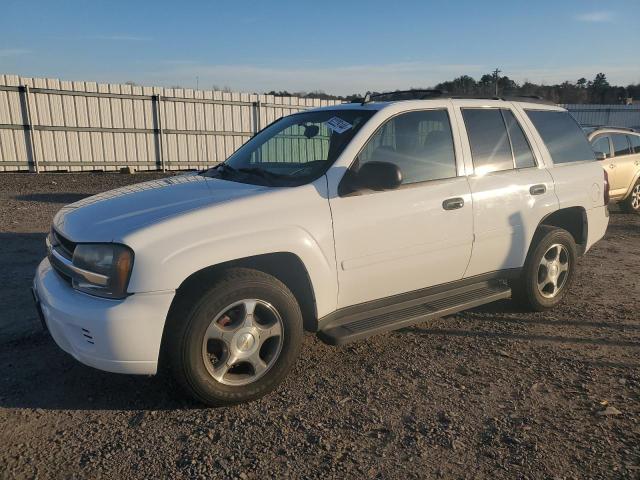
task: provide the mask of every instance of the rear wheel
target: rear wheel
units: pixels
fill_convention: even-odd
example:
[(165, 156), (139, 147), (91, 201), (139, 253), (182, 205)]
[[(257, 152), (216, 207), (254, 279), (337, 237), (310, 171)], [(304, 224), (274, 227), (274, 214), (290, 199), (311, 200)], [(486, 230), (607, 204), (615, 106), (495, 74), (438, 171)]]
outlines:
[(640, 214), (640, 178), (634, 186), (629, 196), (621, 203), (623, 208), (626, 212), (631, 213)]
[(525, 308), (538, 311), (548, 310), (559, 304), (564, 298), (573, 279), (577, 258), (575, 241), (569, 232), (563, 229), (555, 227), (541, 226), (535, 236), (520, 278), (511, 283), (514, 299)]
[(194, 398), (208, 405), (217, 406), (249, 401), (260, 397), (272, 390), (280, 383), (293, 365), (298, 355), (302, 339), (302, 316), (296, 299), (286, 286), (274, 277), (258, 271), (247, 269), (233, 269), (224, 273), (217, 282), (189, 307), (179, 309), (172, 315), (165, 338), (167, 342), (167, 355), (174, 377)]

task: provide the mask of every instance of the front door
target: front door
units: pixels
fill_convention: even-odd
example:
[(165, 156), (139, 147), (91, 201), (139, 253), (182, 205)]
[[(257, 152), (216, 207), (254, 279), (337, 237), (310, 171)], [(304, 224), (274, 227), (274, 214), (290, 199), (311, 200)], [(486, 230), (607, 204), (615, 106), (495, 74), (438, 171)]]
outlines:
[(338, 306), (344, 307), (461, 279), (470, 259), (473, 236), (471, 196), (467, 180), (460, 172), (456, 159), (460, 154), (459, 145), (455, 145), (450, 120), (450, 103), (442, 102), (442, 108), (412, 111), (396, 115), (382, 124), (362, 149), (351, 168), (355, 170), (368, 161), (381, 161), (395, 163), (403, 174), (402, 186), (394, 190), (358, 192), (330, 198), (333, 219), (339, 287)]
[(614, 185), (619, 184), (616, 177), (617, 173), (615, 162), (613, 158), (613, 150), (611, 144), (611, 140), (609, 134), (603, 134), (595, 137), (591, 142), (591, 145), (595, 153), (604, 155), (604, 159), (598, 161), (604, 170), (607, 172), (608, 180), (610, 187), (610, 192), (615, 188)]
[(614, 157), (609, 160), (613, 163), (615, 174), (612, 179), (610, 178), (611, 191), (610, 193), (612, 197), (621, 197), (626, 195), (635, 177), (635, 173), (638, 168), (637, 161), (639, 157), (633, 154), (632, 147), (629, 141), (629, 136), (624, 134), (612, 133), (611, 137), (614, 150)]

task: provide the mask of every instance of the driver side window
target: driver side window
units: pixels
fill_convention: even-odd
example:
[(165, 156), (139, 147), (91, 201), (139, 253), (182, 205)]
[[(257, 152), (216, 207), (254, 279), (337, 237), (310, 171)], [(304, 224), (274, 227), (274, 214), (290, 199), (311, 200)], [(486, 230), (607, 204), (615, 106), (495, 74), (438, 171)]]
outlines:
[(608, 136), (601, 136), (592, 142), (592, 146), (593, 150), (597, 153), (603, 153), (607, 159), (611, 157), (611, 150)]
[(452, 133), (449, 117), (447, 111), (443, 109), (410, 112), (396, 116), (384, 123), (371, 138), (358, 157), (359, 165), (373, 161), (393, 163), (398, 166), (402, 173), (402, 185), (455, 177), (457, 173)]

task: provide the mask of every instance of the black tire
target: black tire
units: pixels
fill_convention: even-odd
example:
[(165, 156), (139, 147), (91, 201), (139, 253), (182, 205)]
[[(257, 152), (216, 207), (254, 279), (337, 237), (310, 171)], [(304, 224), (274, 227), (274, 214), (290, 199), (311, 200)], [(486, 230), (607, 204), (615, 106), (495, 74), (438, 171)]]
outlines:
[[(640, 178), (634, 185), (631, 192), (627, 198), (623, 200), (620, 204), (623, 210), (627, 213), (635, 214), (640, 215), (640, 198), (639, 200), (640, 192)], [(634, 206), (634, 198), (636, 203), (636, 206)]]
[[(577, 258), (577, 251), (574, 239), (570, 233), (563, 229), (549, 226), (540, 226), (534, 237), (527, 256), (523, 270), (519, 278), (510, 282), (513, 299), (524, 309), (536, 311), (543, 311), (551, 309), (561, 303), (570, 287), (576, 270)], [(557, 244), (561, 245), (566, 249), (561, 252), (568, 262), (568, 269), (562, 278), (562, 285), (552, 297), (544, 296), (538, 287), (538, 280), (541, 274), (541, 264), (542, 258), (550, 247)], [(552, 294), (546, 291), (547, 296)]]
[[(211, 406), (224, 406), (254, 400), (267, 394), (278, 386), (295, 363), (301, 347), (303, 332), (303, 324), (301, 311), (295, 297), (287, 287), (275, 277), (259, 271), (242, 268), (234, 268), (223, 272), (211, 287), (200, 293), (191, 301), (180, 301), (181, 307), (172, 310), (164, 337), (166, 343), (164, 354), (173, 377), (186, 391), (198, 401)], [(282, 323), (282, 341), (279, 353), (267, 371), (253, 382), (245, 385), (229, 385), (218, 381), (210, 374), (203, 358), (203, 342), (205, 333), (215, 317), (228, 306), (243, 299), (258, 299), (269, 303), (278, 313)]]

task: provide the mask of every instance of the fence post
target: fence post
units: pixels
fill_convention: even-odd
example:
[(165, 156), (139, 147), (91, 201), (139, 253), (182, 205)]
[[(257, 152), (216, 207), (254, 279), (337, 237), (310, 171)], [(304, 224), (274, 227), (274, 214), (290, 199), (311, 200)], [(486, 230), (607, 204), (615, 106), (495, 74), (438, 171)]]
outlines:
[(154, 117), (154, 133), (156, 144), (156, 150), (157, 164), (161, 169), (164, 173), (166, 170), (165, 162), (164, 160), (162, 139), (163, 131), (162, 126), (160, 106), (161, 102), (161, 96), (158, 94), (152, 96), (153, 109)]
[(257, 102), (253, 102), (254, 112), (254, 134), (258, 133), (261, 129), (260, 113), (261, 111), (261, 104), (260, 100), (255, 101)]
[(25, 137), (26, 149), (35, 173), (39, 173), (39, 165), (35, 149), (34, 136), (34, 131), (31, 119), (31, 116), (29, 100), (29, 85), (19, 86), (19, 89), (21, 94), (21, 100), (23, 121), (23, 125), (25, 133)]

